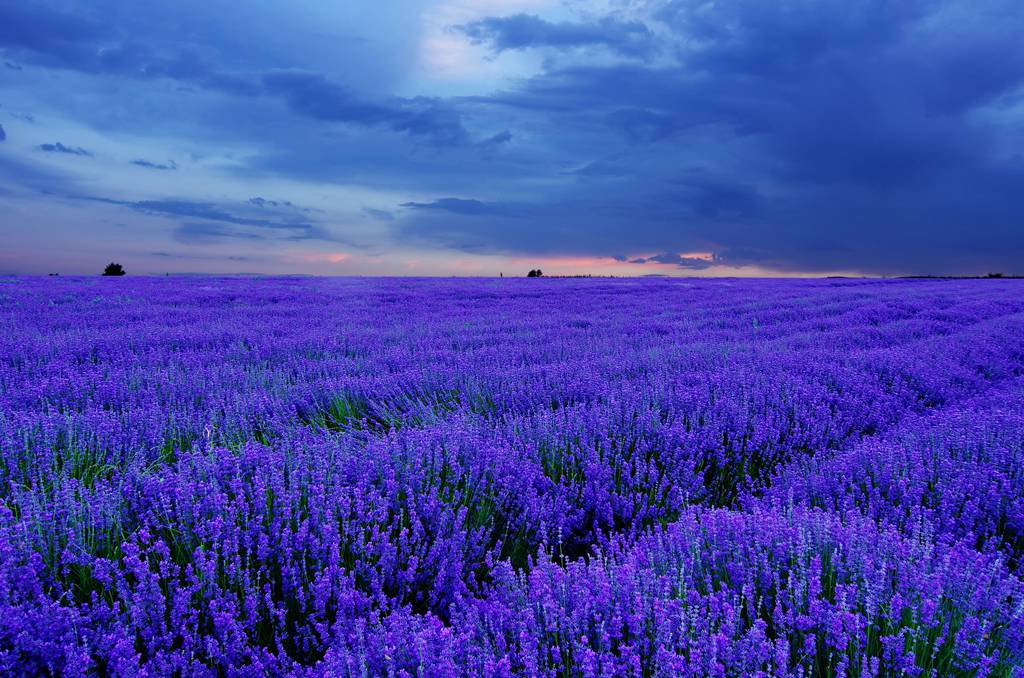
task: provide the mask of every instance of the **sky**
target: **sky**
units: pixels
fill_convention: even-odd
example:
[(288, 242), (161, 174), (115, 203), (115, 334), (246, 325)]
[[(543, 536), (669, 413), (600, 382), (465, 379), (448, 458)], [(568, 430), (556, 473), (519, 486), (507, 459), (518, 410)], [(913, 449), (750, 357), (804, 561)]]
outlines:
[(1024, 274), (1024, 6), (1017, 0), (399, 0), (249, 0), (243, 3), (214, 0), (0, 0), (0, 274), (94, 274), (115, 260), (131, 274), (200, 273), (517, 276), (539, 267), (548, 275), (780, 275)]

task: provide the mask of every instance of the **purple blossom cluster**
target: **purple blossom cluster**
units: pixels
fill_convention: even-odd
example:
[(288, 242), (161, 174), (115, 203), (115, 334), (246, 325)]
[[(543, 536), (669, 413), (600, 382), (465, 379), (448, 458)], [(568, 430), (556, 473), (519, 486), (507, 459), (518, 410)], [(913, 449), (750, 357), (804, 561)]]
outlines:
[(663, 676), (1024, 675), (1024, 464), (1024, 291), (1015, 281), (75, 279), (0, 279), (0, 672), (22, 675)]

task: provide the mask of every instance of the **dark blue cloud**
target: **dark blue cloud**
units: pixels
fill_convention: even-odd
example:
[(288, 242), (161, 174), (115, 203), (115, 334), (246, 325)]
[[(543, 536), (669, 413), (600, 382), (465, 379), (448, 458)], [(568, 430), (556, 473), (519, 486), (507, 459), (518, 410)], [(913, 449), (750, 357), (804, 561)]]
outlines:
[(257, 196), (249, 199), (249, 204), (254, 205), (261, 208), (266, 207), (273, 208), (282, 207), (286, 207), (290, 208), (295, 206), (290, 201), (282, 200), (284, 201), (270, 200)]
[(632, 168), (625, 164), (609, 159), (601, 159), (586, 163), (580, 167), (566, 171), (566, 174), (573, 175), (577, 177), (595, 179), (609, 179), (620, 178), (632, 174), (633, 172)]
[[(641, 257), (629, 260), (629, 263), (640, 264), (653, 263), (674, 265), (684, 269), (697, 270), (703, 270), (721, 262), (715, 258), (709, 259), (694, 257), (687, 257), (677, 253), (661, 253), (646, 257)], [(618, 261), (625, 261), (618, 257), (613, 257)]]
[[(801, 270), (849, 268), (880, 272), (928, 269), (964, 271), (984, 260), (1009, 268), (1024, 254), (1024, 232), (1011, 226), (1024, 222), (1024, 209), (1011, 188), (1024, 171), (1019, 105), (1012, 96), (1024, 83), (1024, 13), (1012, 2), (993, 2), (981, 10), (969, 3), (800, 2), (779, 4), (727, 0), (710, 5), (666, 1), (649, 19), (669, 41), (676, 65), (621, 63), (590, 65), (557, 64), (516, 87), (472, 100), (530, 118), (560, 153), (586, 158), (586, 143), (605, 152), (573, 169), (581, 184), (540, 190), (525, 208), (541, 225), (488, 227), (463, 220), (439, 226), (419, 218), (409, 225), (410, 232), (450, 244), (471, 242), (477, 252), (481, 233), (491, 232), (495, 249), (527, 252), (540, 249), (613, 255), (628, 252), (715, 250), (721, 263), (762, 265)], [(573, 215), (564, 207), (572, 200), (579, 210)]]
[(438, 100), (426, 98), (403, 99), (381, 102), (372, 102), (362, 99), (349, 90), (317, 73), (280, 71), (267, 73), (262, 76), (263, 93), (283, 98), (293, 110), (308, 117), (325, 121), (353, 123), (366, 126), (383, 126), (397, 131), (430, 138), (442, 145), (457, 145), (470, 140), (458, 113)]
[(132, 35), (125, 35), (117, 26), (102, 20), (102, 11), (69, 12), (52, 7), (42, 2), (4, 2), (4, 21), (0, 23), (0, 47), (24, 61), (44, 66), (98, 74), (113, 74), (146, 78), (166, 77), (179, 78), (196, 78), (207, 74), (211, 68), (196, 46), (179, 44), (166, 52), (157, 51), (149, 42)]
[[(312, 240), (339, 242), (339, 238), (322, 225), (308, 221), (302, 214), (303, 210), (292, 205), (279, 205), (272, 218), (261, 216), (267, 207), (267, 203), (221, 204), (183, 200), (151, 200), (131, 201), (93, 196), (71, 196), (78, 200), (104, 203), (122, 206), (143, 214), (172, 218), (180, 221), (174, 232), (175, 237), (184, 242), (199, 242), (205, 240), (223, 239), (307, 241)], [(253, 206), (260, 212), (259, 217), (245, 211)]]
[(19, 2), (4, 2), (2, 7), (4, 19), (0, 24), (0, 44), (17, 54), (24, 53), (41, 56), (46, 55), (49, 62), (58, 65), (76, 60), (80, 60), (89, 55), (91, 45), (110, 36), (110, 32), (101, 23), (76, 14), (53, 9), (41, 3)]
[(601, 46), (626, 56), (643, 56), (650, 53), (654, 42), (650, 29), (644, 23), (619, 21), (610, 17), (591, 22), (551, 22), (534, 15), (521, 13), (512, 16), (487, 18), (456, 27), (457, 29), (478, 43), (487, 43), (495, 52), (542, 47), (560, 48)]
[(232, 70), (216, 59), (215, 50), (188, 42), (160, 40), (151, 43), (86, 16), (58, 11), (39, 3), (28, 5), (20, 3), (13, 7), (0, 28), (0, 48), (38, 65), (99, 75), (128, 77), (147, 80), (162, 79), (179, 80), (193, 86), (237, 96), (282, 99), (296, 113), (317, 120), (383, 128), (417, 137), (425, 137), (442, 146), (466, 143), (471, 140), (458, 113), (439, 100), (425, 97), (374, 100), (361, 96), (319, 72), (289, 69)]
[(6, 153), (0, 154), (0, 184), (39, 195), (43, 201), (54, 195), (66, 195), (77, 190), (76, 179), (63, 171), (48, 164), (41, 164), (25, 159), (18, 158), (14, 154)]
[(0, 142), (5, 141), (7, 137), (6, 133), (2, 125), (0, 125)]
[(484, 139), (478, 143), (478, 146), (485, 149), (489, 149), (496, 148), (509, 143), (513, 138), (512, 133), (508, 130), (504, 130), (500, 132)]
[(130, 202), (113, 201), (141, 212), (179, 217), (195, 218), (244, 226), (251, 226), (268, 229), (283, 230), (309, 231), (314, 228), (311, 223), (295, 220), (278, 220), (241, 216), (231, 212), (225, 207), (211, 203), (195, 202), (180, 200), (146, 200)]
[(93, 154), (85, 149), (80, 147), (69, 147), (60, 142), (54, 143), (45, 143), (38, 146), (39, 150), (46, 152), (73, 155), (79, 156), (92, 157)]
[(165, 171), (170, 171), (177, 170), (178, 168), (176, 163), (172, 161), (168, 163), (156, 163), (143, 159), (134, 159), (130, 164), (149, 169)]
[(506, 215), (515, 214), (516, 210), (510, 205), (489, 203), (471, 199), (447, 198), (442, 198), (428, 203), (416, 202), (401, 203), (401, 207), (414, 210), (438, 210), (460, 215)]

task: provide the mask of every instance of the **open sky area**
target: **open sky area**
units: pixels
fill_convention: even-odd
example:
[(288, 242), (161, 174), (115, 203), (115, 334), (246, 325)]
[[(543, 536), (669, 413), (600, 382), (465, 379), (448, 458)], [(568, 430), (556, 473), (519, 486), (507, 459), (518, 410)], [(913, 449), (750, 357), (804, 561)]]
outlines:
[(0, 0), (0, 274), (96, 274), (112, 259), (134, 274), (210, 273), (509, 276), (538, 267), (548, 274), (681, 275), (1024, 274), (1024, 12), (1018, 0), (792, 0), (458, 0), (230, 2), (219, 0)]

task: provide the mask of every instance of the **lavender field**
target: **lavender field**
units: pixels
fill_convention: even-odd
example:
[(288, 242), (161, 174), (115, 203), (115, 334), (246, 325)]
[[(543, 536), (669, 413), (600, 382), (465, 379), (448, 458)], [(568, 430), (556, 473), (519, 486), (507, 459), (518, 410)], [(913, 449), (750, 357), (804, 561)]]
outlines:
[(1015, 280), (532, 280), (7, 278), (0, 283), (0, 673), (15, 675), (658, 676), (1023, 676), (1024, 659), (1024, 285)]

